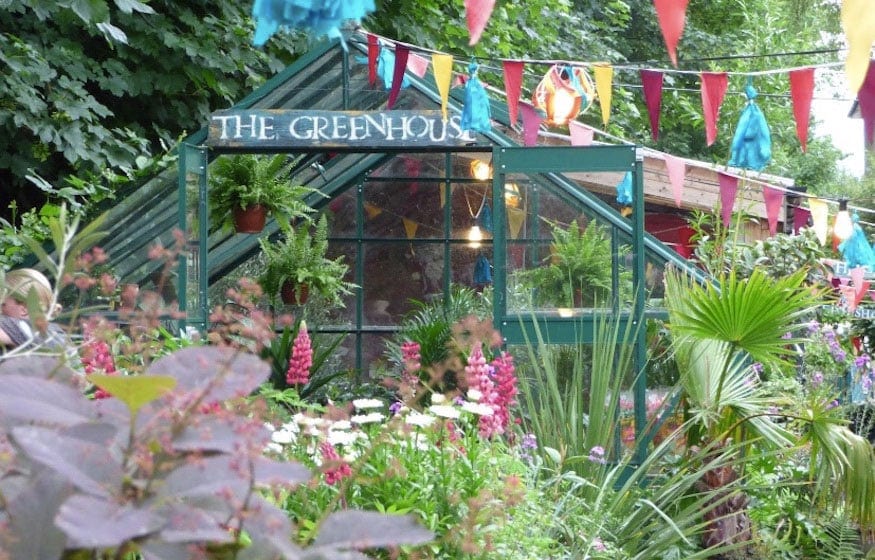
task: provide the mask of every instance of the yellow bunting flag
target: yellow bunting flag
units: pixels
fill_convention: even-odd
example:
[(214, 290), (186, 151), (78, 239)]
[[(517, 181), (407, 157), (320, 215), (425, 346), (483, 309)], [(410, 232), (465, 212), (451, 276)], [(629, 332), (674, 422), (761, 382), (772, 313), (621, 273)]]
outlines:
[[(439, 187), (440, 199), (440, 208), (444, 208), (446, 201), (446, 190), (444, 186)], [(454, 193), (455, 185), (450, 185), (450, 194)]]
[(828, 204), (823, 200), (816, 198), (812, 198), (808, 201), (814, 229), (816, 235), (821, 244), (825, 244), (827, 240), (829, 227), (828, 222)]
[(402, 218), (402, 220), (408, 239), (414, 239), (419, 225), (419, 223), (412, 220), (406, 218)]
[(364, 203), (364, 209), (367, 215), (368, 219), (372, 219), (376, 217), (381, 213), (382, 213), (382, 209), (372, 204), (368, 203)]
[(441, 108), (444, 121), (448, 120), (447, 107), (450, 87), (452, 79), (452, 67), (453, 59), (452, 55), (434, 53), (432, 56), (432, 66), (436, 82), (441, 98)]
[(526, 211), (522, 209), (508, 207), (506, 210), (507, 212), (507, 219), (509, 228), (509, 232), (512, 239), (517, 239), (519, 235), (526, 216)]
[(600, 64), (594, 66), (593, 70), (597, 96), (600, 104), (603, 123), (606, 127), (610, 119), (612, 91), (613, 66)]
[(845, 67), (851, 92), (855, 94), (859, 91), (865, 79), (869, 65), (871, 48), (875, 40), (875, 5), (872, 0), (843, 0), (841, 11), (841, 17), (842, 25), (846, 35), (849, 48)]

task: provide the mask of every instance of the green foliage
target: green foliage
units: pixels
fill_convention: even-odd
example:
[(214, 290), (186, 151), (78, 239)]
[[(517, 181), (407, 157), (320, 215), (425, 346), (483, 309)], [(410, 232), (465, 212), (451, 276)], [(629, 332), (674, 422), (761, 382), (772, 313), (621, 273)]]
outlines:
[(256, 86), (292, 61), (295, 53), (306, 49), (300, 34), (284, 33), (262, 50), (251, 46), (252, 25), (249, 15), (250, 6), (229, 0), (179, 2), (152, 0), (147, 4), (133, 1), (69, 0), (48, 3), (36, 0), (5, 1), (0, 16), (0, 100), (0, 176), (9, 186), (22, 191), (16, 196), (27, 209), (39, 199), (26, 191), (24, 177), (33, 173), (59, 185), (65, 177), (111, 169), (119, 173), (140, 168), (138, 160), (172, 145), (182, 133), (202, 127), (210, 110), (235, 103)]
[(214, 164), (210, 176), (211, 184), (209, 200), (211, 219), (214, 223), (232, 227), (232, 213), (236, 208), (247, 209), (257, 205), (265, 207), (284, 228), (288, 229), (294, 220), (309, 220), (310, 214), (314, 211), (303, 199), (308, 195), (318, 191), (312, 188), (292, 184), (288, 177), (289, 169), (293, 162), (287, 160), (286, 155), (263, 156), (252, 154), (237, 154), (218, 158)]
[(822, 259), (829, 257), (812, 228), (807, 228), (794, 235), (779, 233), (766, 239), (758, 240), (751, 246), (743, 246), (735, 253), (734, 266), (739, 275), (743, 277), (749, 277), (755, 269), (759, 269), (776, 278), (790, 275), (798, 271), (805, 271), (805, 284), (812, 286), (820, 284), (827, 275)]
[[(516, 277), (523, 287), (533, 291), (535, 306), (574, 307), (590, 307), (608, 305), (612, 284), (612, 255), (611, 242), (605, 227), (592, 220), (583, 230), (574, 221), (565, 228), (556, 223), (552, 224), (553, 243), (550, 248), (550, 255), (544, 259), (545, 265), (519, 272)], [(623, 278), (628, 279), (628, 274), (620, 274)]]
[(343, 261), (343, 255), (333, 259), (326, 257), (328, 246), (328, 223), (324, 213), (316, 223), (312, 233), (305, 223), (284, 230), (284, 238), (276, 243), (264, 237), (258, 240), (265, 257), (265, 268), (258, 281), (267, 295), (277, 295), (284, 283), (290, 282), (300, 294), (301, 287), (306, 286), (311, 290), (319, 292), (330, 306), (344, 307), (343, 296), (350, 294), (358, 286), (345, 280), (349, 267)]

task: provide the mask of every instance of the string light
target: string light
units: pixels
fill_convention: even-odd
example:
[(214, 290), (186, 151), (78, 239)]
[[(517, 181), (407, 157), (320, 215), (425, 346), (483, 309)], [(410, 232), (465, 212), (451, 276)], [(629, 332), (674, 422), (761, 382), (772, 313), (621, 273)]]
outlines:
[(833, 233), (838, 239), (843, 241), (850, 238), (853, 233), (853, 223), (848, 210), (848, 203), (847, 199), (843, 198), (839, 200), (839, 209), (836, 215), (833, 227)]

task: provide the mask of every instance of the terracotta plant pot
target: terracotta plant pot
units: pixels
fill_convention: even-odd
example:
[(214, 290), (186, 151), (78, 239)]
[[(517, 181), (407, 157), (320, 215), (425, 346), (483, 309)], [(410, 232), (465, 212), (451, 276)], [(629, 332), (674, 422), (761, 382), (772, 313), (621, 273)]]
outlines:
[(238, 233), (258, 233), (262, 231), (266, 222), (267, 212), (267, 208), (261, 205), (255, 205), (244, 209), (238, 207), (233, 210), (233, 217), (235, 229)]
[(305, 284), (300, 285), (300, 297), (298, 297), (298, 286), (289, 282), (285, 282), (281, 287), (280, 293), (281, 299), (286, 305), (303, 305), (307, 300), (309, 293), (309, 287)]

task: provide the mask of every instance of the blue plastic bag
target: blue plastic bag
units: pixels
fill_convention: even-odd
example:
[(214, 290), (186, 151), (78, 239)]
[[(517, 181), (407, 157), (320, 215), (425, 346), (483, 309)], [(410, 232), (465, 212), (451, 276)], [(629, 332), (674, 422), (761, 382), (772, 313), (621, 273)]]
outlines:
[(626, 172), (622, 181), (617, 186), (617, 196), (616, 200), (618, 204), (625, 206), (631, 206), (633, 201), (632, 194), (632, 172)]
[(488, 96), (485, 89), (477, 76), (478, 65), (473, 61), (468, 65), (469, 76), (465, 86), (465, 100), (461, 117), (461, 128), (466, 131), (487, 132), (491, 130), (490, 111), (490, 106)]
[(769, 127), (762, 112), (754, 100), (758, 93), (750, 83), (745, 88), (745, 92), (748, 99), (748, 103), (741, 114), (731, 146), (731, 156), (729, 164), (731, 166), (759, 171), (767, 165), (771, 158), (771, 139)]

